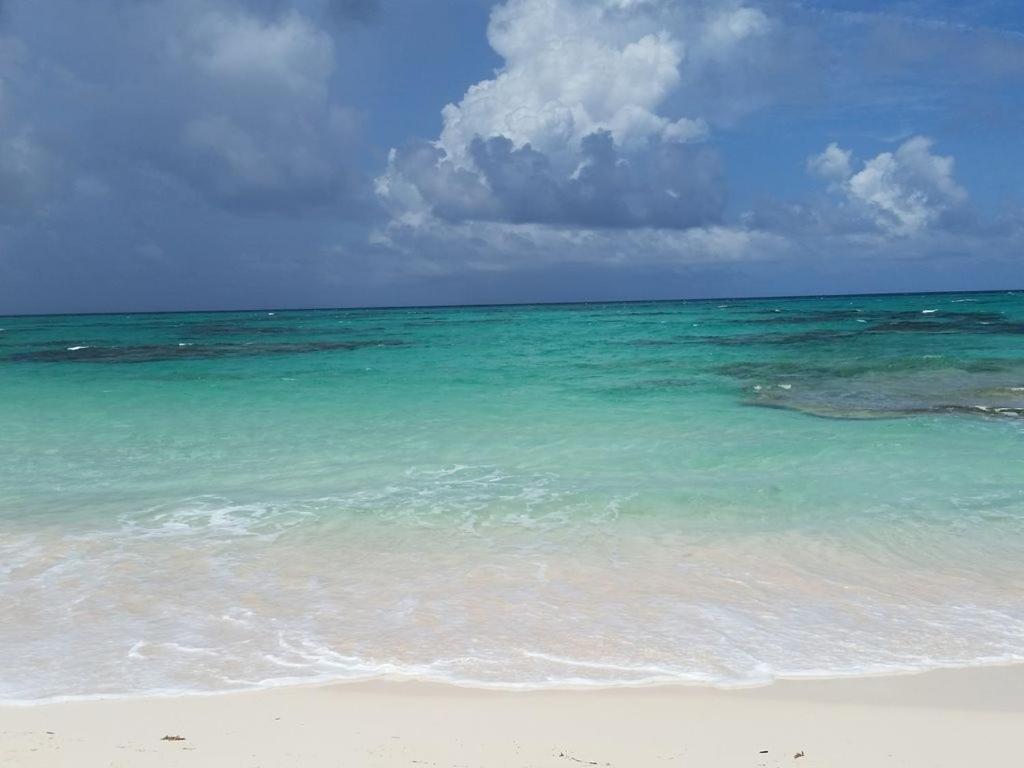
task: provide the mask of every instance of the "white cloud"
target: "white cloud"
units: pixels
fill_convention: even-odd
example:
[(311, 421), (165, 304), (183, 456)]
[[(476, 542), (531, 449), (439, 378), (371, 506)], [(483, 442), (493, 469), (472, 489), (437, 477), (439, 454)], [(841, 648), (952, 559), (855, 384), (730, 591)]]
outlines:
[(823, 152), (808, 159), (807, 166), (811, 172), (830, 182), (846, 182), (852, 174), (851, 166), (852, 152), (841, 148), (833, 141)]
[(439, 144), (456, 164), (465, 162), (466, 150), (473, 138), (501, 135), (511, 139), (516, 147), (529, 143), (539, 151), (554, 156), (577, 147), (582, 138), (598, 130), (609, 130), (618, 145), (632, 149), (655, 137), (676, 141), (700, 140), (708, 133), (707, 123), (695, 114), (672, 119), (658, 113), (686, 76), (692, 76), (710, 60), (726, 60), (751, 39), (769, 34), (773, 24), (762, 11), (731, 2), (680, 4), (645, 0), (509, 0), (494, 8), (488, 30), (489, 44), (505, 61), (497, 76), (470, 87), (459, 103), (445, 106)]
[(465, 164), (468, 147), (475, 137), (506, 136), (517, 148), (529, 143), (537, 150), (557, 158), (573, 150), (585, 136), (602, 129), (610, 131), (618, 144), (632, 146), (663, 133), (673, 121), (656, 114), (657, 108), (679, 82), (679, 68), (683, 55), (682, 44), (665, 30), (638, 30), (631, 39), (609, 14), (609, 3), (597, 2), (583, 4), (567, 0), (512, 0), (494, 9), (487, 35), (494, 50), (505, 58), (505, 65), (495, 78), (473, 85), (458, 104), (449, 104), (442, 112), (444, 124), (438, 143), (455, 164)]
[(775, 25), (763, 12), (733, 1), (676, 3), (665, 0), (507, 0), (493, 9), (487, 32), (490, 45), (505, 61), (494, 76), (470, 86), (460, 101), (442, 108), (443, 129), (434, 143), (392, 151), (387, 171), (377, 181), (377, 194), (398, 220), (422, 223), (434, 215), (448, 220), (485, 219), (518, 223), (554, 223), (593, 227), (655, 227), (680, 229), (717, 223), (724, 205), (724, 187), (715, 151), (684, 148), (707, 139), (711, 129), (694, 104), (688, 115), (678, 89), (711, 66), (720, 68), (753, 40), (770, 35)]
[(713, 18), (703, 38), (705, 48), (719, 55), (727, 53), (738, 43), (748, 38), (765, 34), (770, 30), (772, 23), (761, 10), (748, 7), (740, 7), (726, 11)]
[(330, 36), (296, 11), (292, 11), (278, 18), (264, 18), (241, 11), (229, 12), (214, 7), (198, 18), (189, 30), (186, 43), (195, 62), (202, 71), (235, 87), (249, 83), (262, 89), (276, 87), (298, 94), (318, 96), (323, 94), (334, 63), (333, 43)]
[(942, 216), (966, 202), (968, 193), (953, 179), (954, 161), (953, 157), (936, 155), (931, 152), (933, 142), (924, 136), (916, 136), (904, 142), (895, 152), (883, 152), (865, 162), (861, 170), (854, 172), (851, 165), (852, 153), (832, 144), (821, 154), (808, 160), (809, 169), (832, 182), (832, 188), (843, 194), (849, 203), (867, 213), (878, 226), (892, 234), (905, 236), (918, 234), (938, 223)]

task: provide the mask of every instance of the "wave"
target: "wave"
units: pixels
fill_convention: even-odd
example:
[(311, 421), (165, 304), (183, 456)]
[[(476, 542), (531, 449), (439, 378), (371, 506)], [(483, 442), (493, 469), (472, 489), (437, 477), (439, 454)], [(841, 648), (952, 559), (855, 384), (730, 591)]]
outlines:
[[(999, 657), (980, 657), (976, 659), (952, 661), (930, 660), (915, 665), (901, 664), (874, 664), (856, 668), (777, 671), (766, 670), (764, 674), (743, 679), (718, 678), (668, 670), (643, 677), (594, 679), (585, 677), (569, 676), (524, 682), (488, 680), (455, 676), (431, 669), (429, 665), (405, 668), (392, 665), (379, 665), (370, 673), (356, 668), (351, 674), (327, 673), (278, 677), (238, 686), (213, 689), (164, 687), (149, 690), (106, 693), (61, 694), (29, 698), (0, 698), (0, 706), (31, 706), (88, 701), (220, 696), (286, 688), (332, 685), (360, 684), (380, 681), (437, 684), (470, 689), (515, 692), (574, 690), (604, 690), (683, 686), (733, 690), (765, 687), (782, 681), (836, 680), (914, 675), (943, 670), (1013, 666), (1024, 664), (1024, 655), (1012, 654)], [(581, 666), (618, 668), (617, 666), (582, 663)], [(569, 667), (578, 665), (568, 661)]]
[[(529, 520), (492, 512), (489, 525), (436, 518), (422, 526), (412, 517), (366, 514), (389, 495), (382, 491), (373, 502), (345, 500), (245, 504), (209, 497), (149, 508), (101, 529), (69, 527), (2, 532), (0, 562), (6, 564), (0, 597), (9, 607), (0, 640), (7, 664), (0, 676), (0, 700), (23, 702), (85, 697), (227, 692), (283, 685), (390, 679), (422, 680), (474, 687), (517, 689), (685, 684), (731, 687), (767, 684), (777, 679), (907, 673), (935, 668), (1024, 662), (1024, 585), (1019, 569), (1023, 518), (1017, 497), (955, 500), (974, 516), (919, 519), (907, 511), (827, 535), (786, 527), (701, 531), (675, 517), (544, 515), (541, 506)], [(410, 472), (409, 477), (472, 487), (502, 474), (479, 467), (454, 466)], [(550, 477), (533, 496), (555, 499), (557, 484)]]

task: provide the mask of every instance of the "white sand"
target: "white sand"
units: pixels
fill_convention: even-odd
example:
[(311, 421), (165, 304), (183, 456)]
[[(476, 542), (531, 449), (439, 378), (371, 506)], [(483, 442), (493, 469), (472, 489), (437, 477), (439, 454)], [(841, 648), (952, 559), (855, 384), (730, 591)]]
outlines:
[[(108, 700), (0, 708), (0, 766), (72, 766), (76, 768), (174, 766), (212, 768), (298, 766), (305, 768), (357, 766), (519, 766), (651, 766), (849, 768), (896, 766), (927, 768), (1024, 765), (1024, 666), (934, 672), (915, 676), (825, 681), (792, 681), (757, 689), (727, 691), (685, 687), (520, 693), (483, 691), (420, 683), (389, 682), (275, 689), (253, 693), (157, 699)], [(164, 741), (161, 737), (181, 735), (184, 741)]]

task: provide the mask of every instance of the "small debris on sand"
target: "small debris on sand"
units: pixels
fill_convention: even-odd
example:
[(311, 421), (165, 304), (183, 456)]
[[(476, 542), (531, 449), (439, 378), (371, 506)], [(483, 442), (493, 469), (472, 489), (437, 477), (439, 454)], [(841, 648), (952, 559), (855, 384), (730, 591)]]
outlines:
[(798, 752), (794, 754), (794, 759), (799, 759), (805, 757), (805, 752), (803, 751), (798, 751)]
[[(583, 760), (571, 755), (567, 754), (561, 751), (558, 756), (561, 758), (569, 760), (578, 763), (588, 765), (592, 765), (596, 766), (601, 764), (596, 761)], [(606, 766), (610, 765), (609, 763), (605, 763)]]
[(185, 737), (178, 735), (166, 735), (162, 737), (161, 741), (186, 741)]

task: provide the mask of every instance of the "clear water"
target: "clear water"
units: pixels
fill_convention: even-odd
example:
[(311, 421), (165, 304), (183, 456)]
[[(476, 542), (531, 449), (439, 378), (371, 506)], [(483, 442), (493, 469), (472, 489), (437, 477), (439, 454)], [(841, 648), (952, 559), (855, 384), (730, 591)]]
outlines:
[(436, 309), (0, 318), (0, 700), (238, 689), (299, 681), (399, 676), (509, 687), (687, 682), (743, 686), (782, 677), (851, 675), (1024, 660), (1024, 294), (981, 294)]

